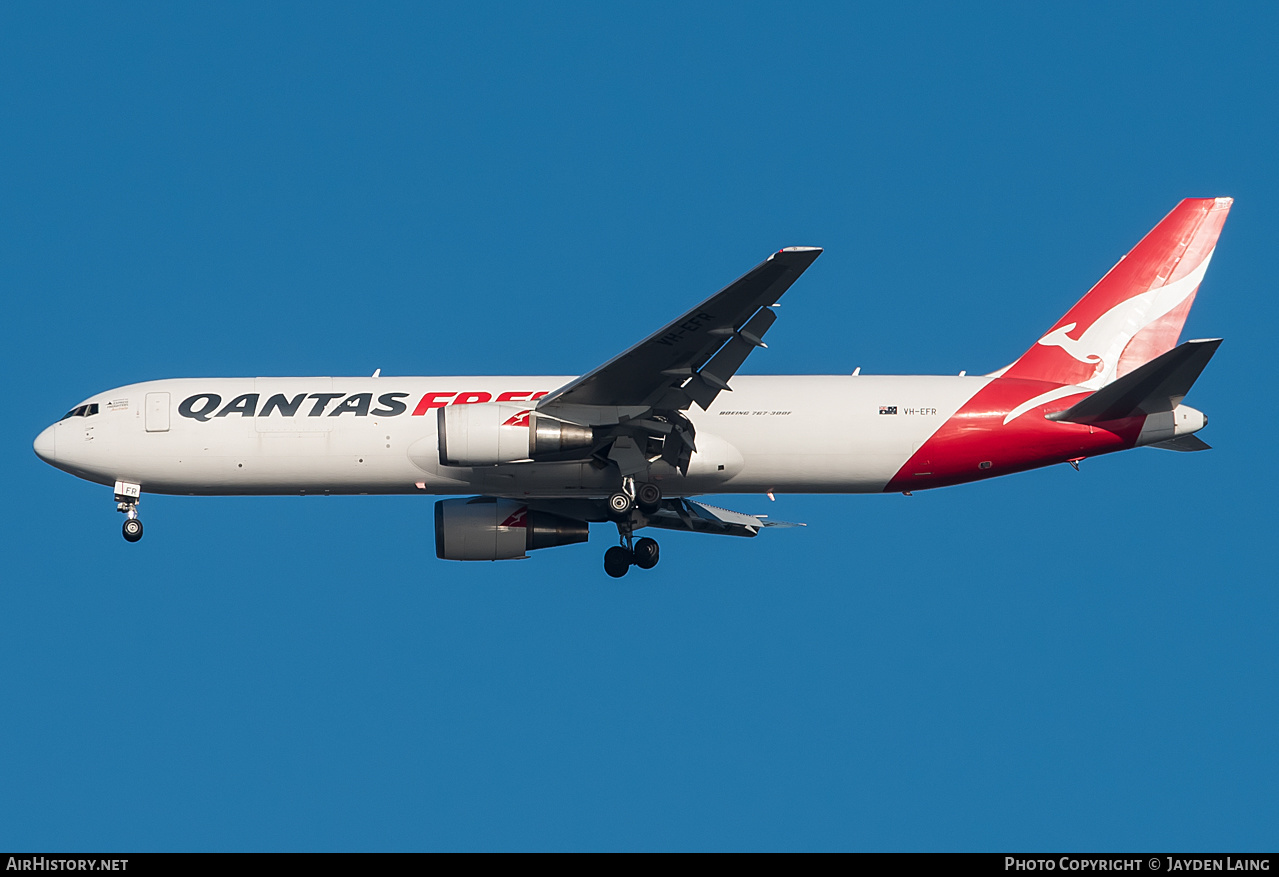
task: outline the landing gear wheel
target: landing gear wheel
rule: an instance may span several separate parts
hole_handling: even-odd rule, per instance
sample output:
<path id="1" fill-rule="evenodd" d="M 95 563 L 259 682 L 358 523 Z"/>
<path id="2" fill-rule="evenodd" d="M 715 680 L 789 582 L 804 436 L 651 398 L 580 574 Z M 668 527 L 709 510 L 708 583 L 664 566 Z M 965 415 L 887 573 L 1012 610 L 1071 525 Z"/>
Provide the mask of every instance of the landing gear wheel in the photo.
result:
<path id="1" fill-rule="evenodd" d="M 636 541 L 634 547 L 634 564 L 642 569 L 650 569 L 657 565 L 659 558 L 659 544 L 653 539 L 645 537 Z"/>
<path id="2" fill-rule="evenodd" d="M 608 499 L 608 507 L 610 516 L 619 520 L 628 515 L 633 506 L 633 500 L 626 492 L 619 491 L 610 495 Z"/>
<path id="3" fill-rule="evenodd" d="M 633 558 L 631 553 L 621 546 L 613 546 L 606 551 L 604 557 L 604 570 L 610 577 L 619 578 L 625 575 L 631 566 Z"/>
<path id="4" fill-rule="evenodd" d="M 647 514 L 657 511 L 661 504 L 662 494 L 660 487 L 656 483 L 649 482 L 639 485 L 636 494 L 636 500 L 641 510 Z"/>
<path id="5" fill-rule="evenodd" d="M 122 528 L 123 536 L 125 540 L 132 543 L 141 540 L 143 533 L 143 526 L 140 520 L 132 518 L 125 521 Z"/>

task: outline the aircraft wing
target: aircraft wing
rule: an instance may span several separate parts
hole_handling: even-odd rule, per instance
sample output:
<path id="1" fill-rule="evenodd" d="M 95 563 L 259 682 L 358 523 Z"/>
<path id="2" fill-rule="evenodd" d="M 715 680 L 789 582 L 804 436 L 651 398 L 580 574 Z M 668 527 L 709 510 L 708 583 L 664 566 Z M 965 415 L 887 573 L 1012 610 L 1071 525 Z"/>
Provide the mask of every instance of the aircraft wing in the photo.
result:
<path id="1" fill-rule="evenodd" d="M 694 400 L 705 409 L 724 388 L 753 348 L 763 345 L 761 337 L 777 317 L 768 306 L 775 303 L 822 251 L 815 247 L 790 247 L 777 252 L 725 288 L 632 347 L 602 365 L 542 398 L 536 407 L 544 412 L 559 406 L 632 406 L 676 410 L 686 410 Z"/>

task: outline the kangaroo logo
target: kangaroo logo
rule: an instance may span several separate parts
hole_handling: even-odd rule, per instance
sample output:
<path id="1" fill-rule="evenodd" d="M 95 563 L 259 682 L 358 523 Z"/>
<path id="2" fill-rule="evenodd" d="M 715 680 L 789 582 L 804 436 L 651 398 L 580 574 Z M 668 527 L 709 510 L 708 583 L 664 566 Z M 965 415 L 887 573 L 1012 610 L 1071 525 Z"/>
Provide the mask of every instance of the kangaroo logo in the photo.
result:
<path id="1" fill-rule="evenodd" d="M 1100 362 L 1102 358 L 1099 353 L 1090 352 L 1094 346 L 1090 342 L 1089 334 L 1098 334 L 1095 330 L 1109 317 L 1115 314 L 1118 308 L 1108 312 L 1097 321 L 1078 339 L 1072 339 L 1068 333 L 1077 327 L 1077 323 L 1073 322 L 1052 331 L 1039 340 L 1038 344 L 1046 346 L 1058 346 L 1078 361 L 1088 363 Z"/>
<path id="2" fill-rule="evenodd" d="M 499 525 L 499 527 L 510 528 L 527 528 L 527 505 L 513 513 Z"/>
<path id="3" fill-rule="evenodd" d="M 507 419 L 501 426 L 518 427 L 530 428 L 529 418 L 532 409 L 526 409 Z"/>
<path id="4" fill-rule="evenodd" d="M 1077 328 L 1077 322 L 1072 322 L 1051 330 L 1038 341 L 1038 345 L 1057 347 L 1079 362 L 1096 366 L 1092 376 L 1073 385 L 1058 387 L 1040 394 L 1015 407 L 1004 419 L 1005 425 L 1028 411 L 1048 402 L 1081 392 L 1080 388 L 1094 391 L 1114 380 L 1123 351 L 1135 336 L 1182 304 L 1198 287 L 1207 269 L 1212 256 L 1211 250 L 1197 268 L 1178 280 L 1120 301 L 1101 315 L 1075 339 L 1069 334 Z"/>
<path id="5" fill-rule="evenodd" d="M 1097 366 L 1093 378 L 1079 385 L 1091 388 L 1099 388 L 1114 379 L 1120 356 L 1132 338 L 1182 304 L 1198 287 L 1212 257 L 1210 252 L 1195 270 L 1176 281 L 1121 301 L 1102 314 L 1075 339 L 1069 334 L 1077 328 L 1077 322 L 1072 322 L 1052 330 L 1038 341 L 1038 345 L 1058 347 L 1079 362 Z"/>

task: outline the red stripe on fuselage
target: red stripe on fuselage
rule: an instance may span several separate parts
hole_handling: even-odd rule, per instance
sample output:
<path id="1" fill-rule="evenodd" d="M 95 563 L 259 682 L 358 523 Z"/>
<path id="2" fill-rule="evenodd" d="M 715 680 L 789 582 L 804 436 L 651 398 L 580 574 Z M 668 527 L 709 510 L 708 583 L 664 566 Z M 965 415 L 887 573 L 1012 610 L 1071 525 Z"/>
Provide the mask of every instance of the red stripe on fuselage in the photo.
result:
<path id="1" fill-rule="evenodd" d="M 1145 420 L 1140 416 L 1109 422 L 1101 426 L 1046 421 L 1044 414 L 1063 410 L 1088 394 L 1088 390 L 1034 407 L 1005 425 L 1004 418 L 1019 405 L 1058 386 L 1047 382 L 1000 378 L 989 383 L 946 421 L 912 456 L 885 488 L 885 493 L 945 486 L 973 481 L 1133 447 Z"/>

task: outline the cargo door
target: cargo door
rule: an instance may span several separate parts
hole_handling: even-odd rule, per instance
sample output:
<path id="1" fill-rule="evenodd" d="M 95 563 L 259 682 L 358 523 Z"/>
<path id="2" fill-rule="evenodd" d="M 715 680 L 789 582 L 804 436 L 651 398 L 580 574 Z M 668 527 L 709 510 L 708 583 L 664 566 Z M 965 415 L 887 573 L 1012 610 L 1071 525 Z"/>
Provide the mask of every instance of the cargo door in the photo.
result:
<path id="1" fill-rule="evenodd" d="M 170 430 L 170 394 L 166 392 L 155 392 L 146 394 L 145 401 L 145 432 L 165 432 Z"/>

